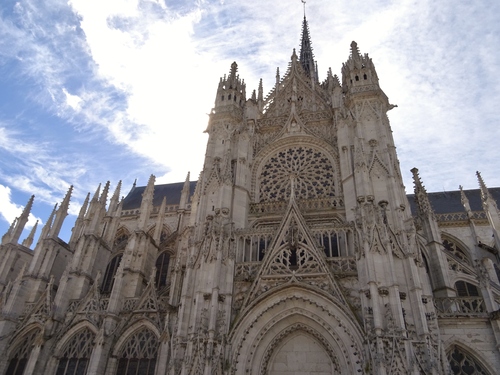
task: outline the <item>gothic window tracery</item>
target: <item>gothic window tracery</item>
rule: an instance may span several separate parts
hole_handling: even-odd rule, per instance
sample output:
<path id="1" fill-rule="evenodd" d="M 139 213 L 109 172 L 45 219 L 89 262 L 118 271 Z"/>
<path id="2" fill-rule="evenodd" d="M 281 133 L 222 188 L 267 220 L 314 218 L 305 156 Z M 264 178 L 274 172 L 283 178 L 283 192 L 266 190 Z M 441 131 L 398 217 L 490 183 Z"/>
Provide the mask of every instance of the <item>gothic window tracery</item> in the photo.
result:
<path id="1" fill-rule="evenodd" d="M 280 151 L 268 159 L 263 167 L 259 177 L 260 183 L 260 188 L 259 193 L 261 202 L 271 201 L 288 200 L 291 192 L 291 180 L 293 179 L 295 195 L 299 199 L 304 199 L 327 198 L 335 195 L 334 176 L 334 169 L 328 157 L 322 152 L 311 147 L 294 146 L 288 149 Z"/>
<path id="2" fill-rule="evenodd" d="M 101 289 L 101 293 L 106 294 L 112 293 L 111 292 L 114 282 L 114 278 L 119 265 L 122 259 L 123 255 L 124 254 L 118 254 L 108 263 L 103 279 Z"/>
<path id="3" fill-rule="evenodd" d="M 66 347 L 59 361 L 56 375 L 85 375 L 87 370 L 93 347 L 93 343 L 95 335 L 90 329 L 86 328 L 76 333 Z"/>
<path id="4" fill-rule="evenodd" d="M 6 372 L 6 375 L 12 375 L 23 374 L 25 368 L 29 358 L 32 348 L 37 337 L 40 331 L 37 329 L 33 329 L 27 334 L 25 336 L 22 341 L 17 347 L 10 355 L 9 365 Z"/>
<path id="5" fill-rule="evenodd" d="M 452 373 L 456 375 L 465 375 L 480 374 L 489 375 L 489 374 L 474 357 L 464 351 L 458 346 L 454 345 L 448 354 L 448 359 Z"/>
<path id="6" fill-rule="evenodd" d="M 161 289 L 167 285 L 168 269 L 169 268 L 170 254 L 167 252 L 162 252 L 158 257 L 155 264 L 156 270 L 155 284 L 157 289 Z"/>
<path id="7" fill-rule="evenodd" d="M 129 235 L 128 231 L 124 228 L 122 227 L 117 231 L 114 242 L 114 251 L 120 250 L 125 248 L 126 244 L 128 243 Z"/>
<path id="8" fill-rule="evenodd" d="M 464 249 L 463 249 L 458 245 L 452 241 L 448 240 L 449 239 L 444 239 L 443 241 L 443 245 L 446 251 L 465 263 L 470 264 L 470 261 Z"/>
<path id="9" fill-rule="evenodd" d="M 153 332 L 146 328 L 142 328 L 141 330 L 135 332 L 128 340 L 120 352 L 116 375 L 153 375 L 155 371 L 158 347 L 158 340 Z"/>
<path id="10" fill-rule="evenodd" d="M 475 285 L 469 283 L 461 280 L 460 280 L 455 283 L 455 288 L 457 292 L 457 295 L 463 297 L 476 297 L 480 296 L 480 293 L 478 289 Z"/>

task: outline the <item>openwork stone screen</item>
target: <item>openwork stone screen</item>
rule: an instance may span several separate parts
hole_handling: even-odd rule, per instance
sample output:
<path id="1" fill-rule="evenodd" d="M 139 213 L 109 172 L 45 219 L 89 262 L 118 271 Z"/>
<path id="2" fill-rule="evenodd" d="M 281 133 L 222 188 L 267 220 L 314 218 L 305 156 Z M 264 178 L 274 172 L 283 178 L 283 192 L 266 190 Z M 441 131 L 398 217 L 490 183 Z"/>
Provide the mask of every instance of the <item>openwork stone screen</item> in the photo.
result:
<path id="1" fill-rule="evenodd" d="M 335 195 L 334 180 L 334 169 L 328 157 L 323 153 L 310 147 L 293 147 L 286 150 L 281 151 L 270 157 L 263 167 L 259 177 L 260 183 L 260 188 L 259 193 L 261 202 L 284 200 L 289 200 L 291 189 L 291 180 L 294 179 L 296 198 L 301 199 L 328 198 Z"/>
<path id="2" fill-rule="evenodd" d="M 473 357 L 461 350 L 458 346 L 454 346 L 452 350 L 448 354 L 448 358 L 452 374 L 460 375 L 464 375 L 481 374 L 488 375 L 488 373 Z"/>
<path id="3" fill-rule="evenodd" d="M 36 329 L 29 332 L 24 338 L 22 342 L 18 345 L 16 349 L 11 355 L 8 368 L 5 375 L 14 375 L 23 373 L 26 365 L 34 343 L 36 338 L 40 331 Z"/>
<path id="4" fill-rule="evenodd" d="M 56 375 L 82 375 L 86 374 L 87 369 L 90 357 L 91 357 L 95 334 L 87 328 L 86 328 L 76 333 L 66 347 L 62 356 L 59 361 Z"/>
<path id="5" fill-rule="evenodd" d="M 117 371 L 116 375 L 153 375 L 155 372 L 156 361 L 158 348 L 158 340 L 154 333 L 148 329 L 144 328 L 132 335 L 122 349 Z"/>

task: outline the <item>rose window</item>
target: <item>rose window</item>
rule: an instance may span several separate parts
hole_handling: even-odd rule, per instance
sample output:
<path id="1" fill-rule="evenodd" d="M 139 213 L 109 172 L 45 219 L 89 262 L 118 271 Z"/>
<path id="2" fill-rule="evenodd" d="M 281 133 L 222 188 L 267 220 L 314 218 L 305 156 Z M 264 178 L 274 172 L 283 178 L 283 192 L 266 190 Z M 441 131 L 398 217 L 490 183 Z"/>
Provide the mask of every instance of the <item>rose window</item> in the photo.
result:
<path id="1" fill-rule="evenodd" d="M 334 172 L 333 167 L 330 161 L 322 152 L 309 147 L 294 147 L 279 152 L 270 158 L 264 166 L 260 175 L 260 202 L 282 200 L 288 200 L 291 192 L 291 184 L 293 180 L 295 194 L 298 199 L 309 199 L 330 197 L 335 195 L 334 184 Z"/>

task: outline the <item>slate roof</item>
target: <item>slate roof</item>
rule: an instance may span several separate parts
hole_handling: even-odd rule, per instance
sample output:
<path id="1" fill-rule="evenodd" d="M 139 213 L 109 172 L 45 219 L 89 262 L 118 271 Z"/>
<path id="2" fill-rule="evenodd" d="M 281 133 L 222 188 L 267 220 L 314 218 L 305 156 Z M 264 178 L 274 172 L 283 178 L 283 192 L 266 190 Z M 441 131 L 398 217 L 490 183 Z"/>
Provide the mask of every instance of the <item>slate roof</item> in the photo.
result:
<path id="1" fill-rule="evenodd" d="M 465 211 L 461 203 L 460 190 L 452 191 L 434 192 L 428 193 L 429 200 L 433 209 L 436 214 L 453 213 L 463 212 Z M 179 204 L 182 190 L 184 182 L 156 185 L 155 186 L 153 202 L 153 206 L 157 207 L 161 205 L 163 197 L 167 196 L 167 205 L 175 205 Z M 140 208 L 141 201 L 145 186 L 135 187 L 132 188 L 128 195 L 123 199 L 123 210 L 130 210 Z M 470 190 L 464 190 L 470 204 L 472 211 L 482 211 L 481 193 L 479 189 L 472 189 Z M 491 194 L 500 207 L 500 187 L 488 189 Z M 416 215 L 417 211 L 413 193 L 407 195 L 411 208 L 412 215 Z M 196 186 L 197 181 L 190 181 L 190 199 L 193 194 Z"/>
<path id="2" fill-rule="evenodd" d="M 457 191 L 448 191 L 428 193 L 429 200 L 433 209 L 436 214 L 466 212 L 461 202 L 460 191 L 456 190 Z M 482 205 L 480 189 L 472 189 L 470 190 L 464 190 L 465 194 L 468 199 L 472 211 L 483 211 Z M 489 188 L 488 190 L 499 206 L 500 206 L 500 188 Z M 417 209 L 414 197 L 414 194 L 409 194 L 407 195 L 411 208 L 412 215 L 416 215 Z"/>
<path id="3" fill-rule="evenodd" d="M 183 181 L 178 183 L 155 185 L 153 201 L 153 206 L 160 206 L 164 196 L 166 200 L 167 205 L 174 205 L 179 204 L 184 183 Z M 128 195 L 124 198 L 123 203 L 122 210 L 128 210 L 140 208 L 143 193 L 146 187 L 146 186 L 136 187 L 138 186 L 132 188 Z M 190 197 L 193 195 L 197 181 L 190 181 Z"/>

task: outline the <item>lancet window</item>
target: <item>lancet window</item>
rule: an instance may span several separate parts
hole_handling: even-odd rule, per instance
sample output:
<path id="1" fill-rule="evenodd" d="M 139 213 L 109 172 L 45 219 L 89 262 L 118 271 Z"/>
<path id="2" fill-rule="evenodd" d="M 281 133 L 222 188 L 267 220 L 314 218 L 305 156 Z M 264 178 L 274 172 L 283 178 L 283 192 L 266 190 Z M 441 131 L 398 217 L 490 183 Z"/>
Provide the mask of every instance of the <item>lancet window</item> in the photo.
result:
<path id="1" fill-rule="evenodd" d="M 170 259 L 170 254 L 164 250 L 158 257 L 155 264 L 156 270 L 155 284 L 157 289 L 160 289 L 166 286 L 167 284 L 168 271 Z"/>
<path id="2" fill-rule="evenodd" d="M 111 293 L 112 287 L 113 287 L 115 275 L 119 265 L 122 259 L 123 254 L 119 254 L 114 257 L 108 264 L 103 278 L 101 289 L 101 293 L 106 294 L 107 294 Z"/>
<path id="3" fill-rule="evenodd" d="M 295 194 L 297 199 L 308 199 L 327 198 L 335 195 L 334 176 L 334 169 L 330 160 L 323 152 L 312 148 L 299 146 L 280 151 L 268 159 L 266 163 L 263 167 L 259 177 L 260 185 L 259 196 L 260 194 L 260 202 L 281 201 L 289 199 L 291 192 L 291 181 L 293 180 Z"/>
<path id="4" fill-rule="evenodd" d="M 457 292 L 457 295 L 463 297 L 476 297 L 480 296 L 480 292 L 476 286 L 467 282 L 460 280 L 455 283 L 455 288 Z"/>
<path id="5" fill-rule="evenodd" d="M 273 237 L 269 234 L 248 234 L 239 236 L 237 243 L 238 262 L 253 262 L 262 261 L 265 255 L 266 251 L 270 245 Z"/>
<path id="6" fill-rule="evenodd" d="M 38 329 L 34 329 L 24 336 L 23 340 L 21 342 L 13 352 L 11 353 L 8 367 L 5 375 L 14 375 L 23 374 L 29 358 L 32 348 L 37 337 L 40 331 Z"/>
<path id="7" fill-rule="evenodd" d="M 132 335 L 125 344 L 120 353 L 116 375 L 152 375 L 155 373 L 155 369 L 157 357 L 158 344 L 158 340 L 154 333 L 147 328 L 143 328 Z"/>
<path id="8" fill-rule="evenodd" d="M 319 231 L 315 230 L 314 233 L 317 241 L 319 245 L 323 247 L 326 257 L 334 257 L 349 256 L 351 253 L 349 244 L 348 240 L 349 236 L 347 231 L 341 230 L 335 230 L 337 231 L 327 230 Z"/>
<path id="9" fill-rule="evenodd" d="M 459 375 L 465 375 L 480 374 L 489 375 L 489 374 L 474 357 L 464 351 L 458 346 L 454 345 L 448 353 L 448 361 L 449 361 L 452 374 Z"/>
<path id="10" fill-rule="evenodd" d="M 59 361 L 56 373 L 56 375 L 84 375 L 86 374 L 92 352 L 95 335 L 90 329 L 86 328 L 74 335 L 66 347 Z"/>

